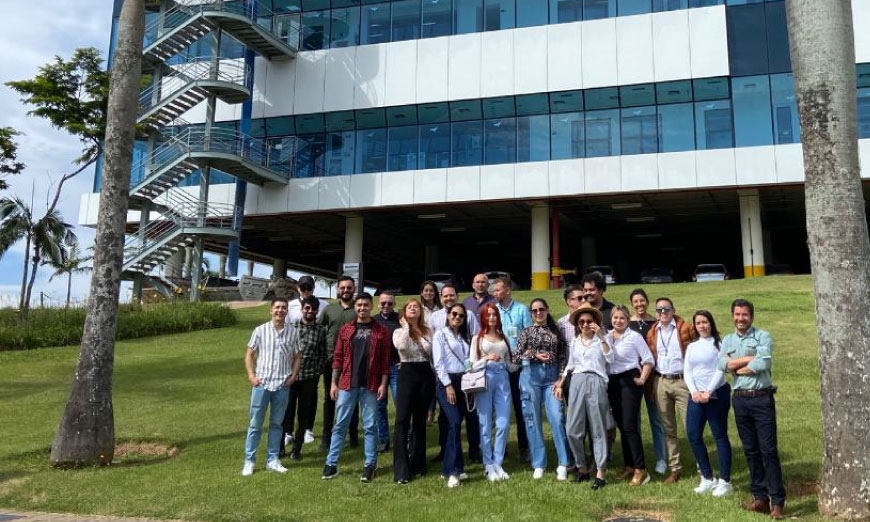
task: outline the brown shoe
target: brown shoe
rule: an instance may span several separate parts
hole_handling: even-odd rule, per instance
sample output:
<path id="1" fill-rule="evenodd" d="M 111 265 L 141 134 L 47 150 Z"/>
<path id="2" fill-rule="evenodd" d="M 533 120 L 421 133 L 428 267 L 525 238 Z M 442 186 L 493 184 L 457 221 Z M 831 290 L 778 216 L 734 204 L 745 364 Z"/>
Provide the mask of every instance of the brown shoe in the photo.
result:
<path id="1" fill-rule="evenodd" d="M 679 471 L 673 470 L 672 470 L 670 474 L 665 478 L 664 483 L 667 484 L 672 484 L 676 483 L 679 479 L 680 475 Z"/>
<path id="2" fill-rule="evenodd" d="M 626 480 L 633 476 L 635 473 L 635 469 L 626 467 L 627 468 L 624 468 L 622 472 L 618 474 L 617 478 L 619 479 L 617 480 Z"/>
<path id="3" fill-rule="evenodd" d="M 771 519 L 781 520 L 785 518 L 783 512 L 783 506 L 774 505 L 770 507 L 770 515 Z"/>
<path id="4" fill-rule="evenodd" d="M 635 486 L 644 485 L 650 481 L 650 475 L 645 471 L 647 470 L 638 469 L 634 471 L 634 473 L 630 485 Z"/>
<path id="5" fill-rule="evenodd" d="M 771 510 L 769 502 L 762 501 L 757 499 L 750 502 L 740 504 L 740 507 L 746 511 L 755 512 L 766 514 L 770 514 Z M 780 516 L 781 514 L 781 507 L 780 509 Z"/>

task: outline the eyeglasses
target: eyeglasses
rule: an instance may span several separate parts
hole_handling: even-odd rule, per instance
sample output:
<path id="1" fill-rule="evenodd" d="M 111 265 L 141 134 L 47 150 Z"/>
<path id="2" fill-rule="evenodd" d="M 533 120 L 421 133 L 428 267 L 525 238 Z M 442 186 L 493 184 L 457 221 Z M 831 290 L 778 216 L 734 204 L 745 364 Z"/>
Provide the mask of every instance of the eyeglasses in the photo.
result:
<path id="1" fill-rule="evenodd" d="M 594 324 L 595 322 L 591 320 L 578 320 L 577 324 L 582 326 L 586 326 Z"/>
<path id="2" fill-rule="evenodd" d="M 379 306 L 385 307 L 383 306 L 394 306 L 395 304 L 396 303 L 392 301 L 389 301 L 385 302 L 381 302 L 380 301 Z"/>
<path id="3" fill-rule="evenodd" d="M 456 312 L 451 312 L 450 315 L 455 318 L 465 318 L 465 314 L 464 313 Z"/>
<path id="4" fill-rule="evenodd" d="M 670 307 L 656 307 L 656 309 L 655 309 L 657 313 L 665 313 L 670 312 L 674 310 L 674 308 Z"/>
<path id="5" fill-rule="evenodd" d="M 532 309 L 531 312 L 536 314 L 540 313 L 544 313 L 548 311 L 547 310 L 546 308 L 535 308 L 537 309 Z"/>

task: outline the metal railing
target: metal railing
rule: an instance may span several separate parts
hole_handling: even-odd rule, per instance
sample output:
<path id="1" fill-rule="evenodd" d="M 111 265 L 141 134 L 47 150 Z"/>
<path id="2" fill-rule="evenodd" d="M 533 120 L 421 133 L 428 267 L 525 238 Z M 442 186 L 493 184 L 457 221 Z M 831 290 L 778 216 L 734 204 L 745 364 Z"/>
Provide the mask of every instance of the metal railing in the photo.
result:
<path id="1" fill-rule="evenodd" d="M 176 65 L 167 66 L 168 73 L 157 82 L 142 90 L 139 97 L 139 113 L 140 117 L 165 99 L 185 89 L 199 81 L 209 80 L 227 82 L 244 86 L 251 70 L 244 63 L 234 60 L 215 60 L 207 58 L 194 58 L 189 61 Z"/>

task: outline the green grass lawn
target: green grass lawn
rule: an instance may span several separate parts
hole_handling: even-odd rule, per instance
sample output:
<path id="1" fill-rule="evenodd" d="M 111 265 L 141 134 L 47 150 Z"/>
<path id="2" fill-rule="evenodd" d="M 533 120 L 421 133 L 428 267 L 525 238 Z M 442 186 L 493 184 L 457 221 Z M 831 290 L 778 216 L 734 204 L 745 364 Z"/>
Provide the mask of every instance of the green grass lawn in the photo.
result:
<path id="1" fill-rule="evenodd" d="M 259 453 L 258 472 L 246 479 L 240 476 L 250 391 L 243 367 L 244 348 L 253 327 L 269 318 L 266 307 L 241 310 L 239 324 L 227 328 L 119 342 L 116 348 L 114 384 L 115 431 L 119 441 L 154 441 L 179 448 L 176 458 L 150 457 L 119 459 L 111 467 L 61 471 L 48 468 L 48 453 L 73 377 L 79 347 L 0 353 L 0 507 L 28 510 L 200 520 L 302 520 L 353 519 L 496 520 L 553 518 L 596 521 L 617 513 L 644 512 L 670 520 L 762 520 L 736 508 L 737 501 L 747 499 L 747 470 L 732 417 L 730 436 L 734 449 L 734 495 L 721 499 L 697 496 L 691 491 L 698 483 L 694 476 L 667 487 L 657 475 L 649 485 L 637 489 L 615 481 L 599 492 L 591 491 L 587 484 L 557 483 L 554 471 L 554 450 L 550 447 L 550 468 L 544 479 L 533 482 L 529 466 L 519 463 L 513 423 L 505 468 L 512 476 L 509 481 L 492 484 L 484 480 L 481 464 L 468 467 L 471 480 L 455 490 L 447 490 L 439 476 L 440 466 L 431 463 L 428 476 L 403 487 L 392 483 L 391 452 L 379 457 L 380 470 L 373 484 L 361 484 L 358 479 L 362 466 L 362 450 L 344 449 L 338 478 L 328 482 L 319 479 L 324 457 L 312 444 L 304 446 L 302 463 L 284 462 L 292 470 L 285 475 L 264 472 L 265 436 Z M 822 450 L 817 352 L 811 278 L 804 276 L 647 286 L 651 299 L 666 294 L 674 299 L 678 314 L 690 317 L 695 308 L 711 309 L 722 331 L 731 332 L 729 304 L 738 295 L 755 301 L 757 326 L 770 331 L 775 341 L 773 370 L 777 393 L 780 452 L 788 493 L 787 514 L 809 520 L 819 519 L 814 485 L 820 474 Z M 560 290 L 537 293 L 546 297 L 557 317 L 566 311 Z M 606 295 L 611 301 L 626 303 L 631 286 L 610 287 Z M 695 464 L 687 442 L 682 440 L 683 468 L 692 470 Z M 644 440 L 648 466 L 655 461 L 645 417 Z M 428 432 L 430 458 L 437 452 L 437 427 Z M 622 462 L 617 443 L 613 469 L 618 471 Z M 518 291 L 514 297 L 526 304 L 532 294 Z"/>

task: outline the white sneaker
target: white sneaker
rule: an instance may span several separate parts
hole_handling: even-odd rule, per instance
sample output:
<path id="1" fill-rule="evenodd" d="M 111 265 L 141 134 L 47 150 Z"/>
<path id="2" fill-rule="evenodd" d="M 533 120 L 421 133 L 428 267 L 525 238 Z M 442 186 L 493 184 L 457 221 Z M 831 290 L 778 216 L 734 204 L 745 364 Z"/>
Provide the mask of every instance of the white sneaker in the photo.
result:
<path id="1" fill-rule="evenodd" d="M 721 479 L 718 479 L 718 481 L 714 488 L 712 493 L 714 497 L 718 497 L 717 498 L 725 496 L 729 494 L 734 490 L 732 484 Z"/>
<path id="2" fill-rule="evenodd" d="M 694 492 L 698 494 L 704 494 L 712 491 L 718 484 L 717 479 L 707 479 L 702 476 L 699 487 L 694 488 Z"/>
<path id="3" fill-rule="evenodd" d="M 499 478 L 499 480 L 508 480 L 511 476 L 503 469 L 501 465 L 495 464 L 495 468 Z"/>
<path id="4" fill-rule="evenodd" d="M 253 474 L 255 467 L 255 463 L 252 461 L 246 460 L 243 465 L 242 472 L 241 471 L 242 476 L 250 476 Z"/>
<path id="5" fill-rule="evenodd" d="M 488 481 L 493 482 L 500 480 L 500 476 L 496 470 L 494 465 L 486 465 L 485 468 L 485 475 Z"/>
<path id="6" fill-rule="evenodd" d="M 535 468 L 533 474 L 533 479 L 537 480 L 542 478 L 544 475 L 545 470 L 542 468 Z"/>
<path id="7" fill-rule="evenodd" d="M 469 476 L 465 472 L 461 472 L 458 476 L 458 478 L 460 481 L 464 481 L 468 480 Z"/>
<path id="8" fill-rule="evenodd" d="M 284 435 L 284 446 L 286 447 L 290 447 L 294 441 L 294 438 L 292 434 L 288 433 Z"/>
<path id="9" fill-rule="evenodd" d="M 278 459 L 273 459 L 266 463 L 266 470 L 275 472 L 280 473 L 287 473 L 288 469 L 284 467 Z"/>
<path id="10" fill-rule="evenodd" d="M 665 474 L 667 472 L 668 468 L 667 464 L 665 460 L 658 460 L 654 468 L 655 472 L 661 475 Z"/>
<path id="11" fill-rule="evenodd" d="M 459 486 L 461 482 L 460 483 L 460 478 L 456 475 L 451 475 L 448 479 L 447 483 L 447 487 L 450 488 L 454 488 Z"/>
<path id="12" fill-rule="evenodd" d="M 559 481 L 566 481 L 567 479 L 567 467 L 563 466 L 558 466 L 556 470 L 556 474 L 558 482 Z"/>
<path id="13" fill-rule="evenodd" d="M 311 443 L 315 440 L 313 431 L 309 430 L 306 430 L 303 441 L 306 444 Z"/>

